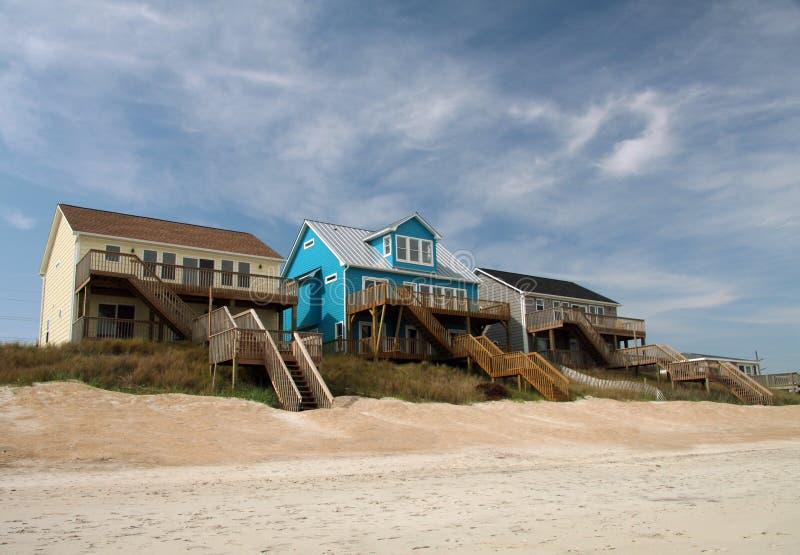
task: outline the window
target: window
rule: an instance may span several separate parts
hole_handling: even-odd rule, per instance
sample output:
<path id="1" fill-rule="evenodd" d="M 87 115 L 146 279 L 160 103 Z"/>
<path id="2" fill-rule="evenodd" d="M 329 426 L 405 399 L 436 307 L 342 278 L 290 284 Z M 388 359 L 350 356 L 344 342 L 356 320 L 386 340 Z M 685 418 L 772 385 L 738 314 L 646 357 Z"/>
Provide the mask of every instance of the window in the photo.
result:
<path id="1" fill-rule="evenodd" d="M 168 280 L 175 280 L 176 272 L 175 266 L 176 262 L 176 253 L 163 252 L 162 255 L 161 278 Z"/>
<path id="2" fill-rule="evenodd" d="M 106 261 L 113 262 L 119 262 L 119 256 L 115 254 L 110 253 L 120 253 L 121 249 L 119 246 L 110 245 L 106 245 L 105 249 L 107 254 L 105 255 Z"/>
<path id="3" fill-rule="evenodd" d="M 396 236 L 396 243 L 397 247 L 396 256 L 397 259 L 402 261 L 407 260 L 408 253 L 407 248 L 407 238 L 403 236 Z"/>
<path id="4" fill-rule="evenodd" d="M 597 314 L 600 315 L 604 315 L 605 311 L 604 312 L 604 307 L 597 307 Z"/>
<path id="5" fill-rule="evenodd" d="M 250 264 L 246 262 L 238 262 L 238 287 L 249 288 L 250 286 Z"/>
<path id="6" fill-rule="evenodd" d="M 50 321 L 49 319 L 46 321 L 45 334 L 45 341 L 44 339 L 45 344 L 48 344 L 49 342 Z"/>
<path id="7" fill-rule="evenodd" d="M 311 238 L 304 242 L 303 247 L 305 250 L 314 246 L 315 242 L 314 238 Z"/>
<path id="8" fill-rule="evenodd" d="M 535 299 L 535 310 L 538 311 L 544 310 L 544 299 L 537 299 L 539 298 Z"/>
<path id="9" fill-rule="evenodd" d="M 221 260 L 221 268 L 222 272 L 221 277 L 221 285 L 224 287 L 232 287 L 233 283 L 233 276 L 234 262 L 230 260 Z"/>
<path id="10" fill-rule="evenodd" d="M 335 273 L 333 274 L 331 274 L 325 277 L 325 280 L 324 280 L 326 284 L 331 283 L 337 280 L 338 275 Z"/>
<path id="11" fill-rule="evenodd" d="M 421 241 L 422 253 L 422 263 L 428 265 L 433 265 L 432 256 L 432 243 L 429 241 Z"/>
<path id="12" fill-rule="evenodd" d="M 344 335 L 344 321 L 340 321 L 335 323 L 334 334 L 335 339 L 341 339 Z"/>
<path id="13" fill-rule="evenodd" d="M 204 287 L 208 287 L 212 286 L 213 282 L 214 272 L 214 260 L 208 259 L 199 259 L 199 265 L 200 269 L 199 278 L 199 284 Z"/>
<path id="14" fill-rule="evenodd" d="M 387 235 L 383 237 L 383 253 L 384 257 L 389 256 L 391 253 L 391 235 Z"/>
<path id="15" fill-rule="evenodd" d="M 191 257 L 183 257 L 182 262 L 182 283 L 185 285 L 198 285 L 198 259 Z"/>
<path id="16" fill-rule="evenodd" d="M 376 278 L 365 276 L 362 279 L 362 289 L 366 289 L 377 285 L 381 283 L 387 283 L 388 280 L 381 278 Z"/>
<path id="17" fill-rule="evenodd" d="M 134 334 L 134 325 L 135 307 L 130 305 L 98 304 L 98 317 L 96 331 L 97 338 L 132 338 Z"/>
<path id="18" fill-rule="evenodd" d="M 415 238 L 409 238 L 409 261 L 414 262 L 420 262 L 420 240 Z"/>
<path id="19" fill-rule="evenodd" d="M 398 261 L 427 265 L 433 265 L 433 242 L 428 240 L 397 235 L 396 240 L 396 257 Z"/>
<path id="20" fill-rule="evenodd" d="M 143 260 L 146 266 L 149 270 L 149 272 L 155 272 L 155 266 L 157 262 L 157 251 L 144 249 L 143 252 Z"/>

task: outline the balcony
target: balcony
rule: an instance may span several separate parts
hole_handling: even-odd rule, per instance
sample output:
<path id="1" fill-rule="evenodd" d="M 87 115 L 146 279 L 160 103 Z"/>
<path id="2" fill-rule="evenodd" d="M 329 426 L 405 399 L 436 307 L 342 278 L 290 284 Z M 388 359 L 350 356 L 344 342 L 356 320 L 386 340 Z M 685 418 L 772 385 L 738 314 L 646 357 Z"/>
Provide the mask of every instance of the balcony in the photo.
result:
<path id="1" fill-rule="evenodd" d="M 285 306 L 297 305 L 298 293 L 298 285 L 296 280 L 274 276 L 217 270 L 150 262 L 144 262 L 135 255 L 97 250 L 90 250 L 76 265 L 76 290 L 82 288 L 92 276 L 105 276 L 115 278 L 133 278 L 164 282 L 178 295 L 208 297 L 210 291 L 215 298 L 246 300 L 259 304 L 275 304 Z"/>
<path id="2" fill-rule="evenodd" d="M 382 283 L 347 295 L 347 306 L 349 314 L 359 312 L 383 305 L 407 306 L 411 305 L 423 307 L 435 314 L 470 317 L 478 320 L 501 321 L 510 319 L 510 308 L 508 303 L 456 296 L 431 294 L 415 291 L 412 287 L 388 283 Z"/>
<path id="3" fill-rule="evenodd" d="M 422 338 L 397 338 L 382 336 L 379 341 L 377 357 L 398 360 L 424 360 L 436 357 L 437 353 L 433 346 Z M 371 358 L 375 356 L 375 337 L 370 337 L 358 339 L 348 339 L 340 338 L 323 343 L 323 353 L 327 355 L 334 354 L 347 354 Z"/>
<path id="4" fill-rule="evenodd" d="M 78 341 L 89 339 L 131 339 L 136 338 L 151 341 L 178 341 L 177 336 L 166 324 L 153 321 L 143 320 L 91 317 L 84 316 L 77 319 L 73 322 L 73 340 Z"/>
<path id="5" fill-rule="evenodd" d="M 534 333 L 562 326 L 565 321 L 569 323 L 580 317 L 588 321 L 599 333 L 607 335 L 616 335 L 621 338 L 630 337 L 643 338 L 646 334 L 645 320 L 587 313 L 575 308 L 559 308 L 540 310 L 526 314 L 527 332 Z"/>

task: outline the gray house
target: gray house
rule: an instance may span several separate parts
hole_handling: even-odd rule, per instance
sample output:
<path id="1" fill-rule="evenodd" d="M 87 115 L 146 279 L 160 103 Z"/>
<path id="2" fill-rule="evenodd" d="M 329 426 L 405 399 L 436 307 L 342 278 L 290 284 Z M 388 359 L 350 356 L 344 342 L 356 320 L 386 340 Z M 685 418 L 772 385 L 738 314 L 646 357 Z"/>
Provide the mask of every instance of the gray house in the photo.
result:
<path id="1" fill-rule="evenodd" d="M 478 267 L 475 272 L 480 279 L 479 296 L 486 299 L 507 302 L 510 306 L 509 329 L 499 325 L 490 326 L 485 333 L 492 340 L 513 350 L 542 353 L 552 361 L 586 367 L 609 363 L 608 352 L 619 348 L 645 344 L 645 320 L 619 317 L 617 313 L 621 304 L 596 292 L 569 281 Z"/>

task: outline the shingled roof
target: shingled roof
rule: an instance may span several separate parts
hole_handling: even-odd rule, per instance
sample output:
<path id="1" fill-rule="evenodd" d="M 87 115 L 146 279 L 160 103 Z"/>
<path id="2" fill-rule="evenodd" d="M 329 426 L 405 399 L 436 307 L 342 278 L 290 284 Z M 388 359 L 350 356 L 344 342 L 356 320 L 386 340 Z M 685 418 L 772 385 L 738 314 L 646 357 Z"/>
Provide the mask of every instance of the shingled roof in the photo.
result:
<path id="1" fill-rule="evenodd" d="M 73 231 L 86 233 L 164 243 L 239 254 L 280 259 L 281 255 L 252 234 L 248 233 L 127 214 L 63 204 L 58 205 Z"/>
<path id="2" fill-rule="evenodd" d="M 529 293 L 547 295 L 615 304 L 619 303 L 573 282 L 538 276 L 527 275 L 504 271 L 485 268 L 479 268 L 479 270 L 513 287 Z"/>

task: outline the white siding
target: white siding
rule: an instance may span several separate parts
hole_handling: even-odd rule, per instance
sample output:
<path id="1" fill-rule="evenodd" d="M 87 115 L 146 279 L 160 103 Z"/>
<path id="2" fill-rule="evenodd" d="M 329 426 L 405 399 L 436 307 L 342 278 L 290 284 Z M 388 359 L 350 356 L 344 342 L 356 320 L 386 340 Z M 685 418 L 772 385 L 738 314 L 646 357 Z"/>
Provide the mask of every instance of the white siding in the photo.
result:
<path id="1" fill-rule="evenodd" d="M 75 236 L 65 218 L 61 217 L 56 233 L 46 271 L 43 286 L 43 294 L 39 344 L 44 345 L 46 341 L 47 329 L 47 322 L 49 319 L 49 333 L 48 344 L 60 344 L 71 340 L 72 326 L 72 309 L 74 293 L 75 251 Z"/>
<path id="2" fill-rule="evenodd" d="M 519 292 L 491 278 L 478 274 L 481 281 L 479 288 L 479 298 L 501 302 L 507 302 L 510 306 L 510 314 L 511 318 L 509 322 L 511 345 L 513 350 L 522 351 L 524 347 L 524 333 L 523 318 Z M 505 344 L 507 339 L 505 326 L 498 323 L 490 326 L 486 334 L 491 339 L 500 344 Z"/>

